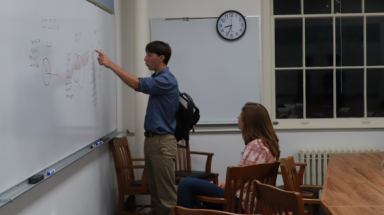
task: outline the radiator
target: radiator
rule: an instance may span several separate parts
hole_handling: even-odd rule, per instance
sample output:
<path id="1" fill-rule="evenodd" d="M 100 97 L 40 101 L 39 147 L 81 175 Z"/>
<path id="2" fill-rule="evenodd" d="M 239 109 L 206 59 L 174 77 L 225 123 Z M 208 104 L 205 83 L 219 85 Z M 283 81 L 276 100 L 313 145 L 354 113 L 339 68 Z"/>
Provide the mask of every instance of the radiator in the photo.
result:
<path id="1" fill-rule="evenodd" d="M 374 148 L 323 148 L 325 149 L 313 148 L 309 149 L 305 148 L 306 149 L 299 149 L 298 153 L 299 155 L 299 162 L 307 163 L 304 174 L 304 179 L 303 184 L 308 185 L 323 185 L 325 178 L 329 157 L 330 154 L 343 153 L 349 153 L 372 152 L 377 152 L 381 150 Z"/>

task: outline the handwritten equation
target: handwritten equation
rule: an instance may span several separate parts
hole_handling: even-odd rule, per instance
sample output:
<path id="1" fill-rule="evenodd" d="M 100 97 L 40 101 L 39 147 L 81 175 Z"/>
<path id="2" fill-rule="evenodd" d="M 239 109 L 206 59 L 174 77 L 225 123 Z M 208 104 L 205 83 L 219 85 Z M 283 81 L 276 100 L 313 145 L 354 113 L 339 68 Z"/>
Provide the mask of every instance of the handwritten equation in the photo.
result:
<path id="1" fill-rule="evenodd" d="M 55 16 L 51 16 L 47 17 L 42 17 L 41 21 L 42 23 L 42 29 L 47 30 L 55 30 L 59 31 L 60 29 L 60 25 L 59 25 Z"/>

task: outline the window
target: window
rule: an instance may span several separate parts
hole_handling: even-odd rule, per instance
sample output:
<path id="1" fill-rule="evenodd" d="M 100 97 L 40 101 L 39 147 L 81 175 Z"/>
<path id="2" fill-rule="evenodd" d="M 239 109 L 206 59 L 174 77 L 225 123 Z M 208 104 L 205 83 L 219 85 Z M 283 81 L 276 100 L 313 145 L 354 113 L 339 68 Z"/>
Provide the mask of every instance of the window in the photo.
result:
<path id="1" fill-rule="evenodd" d="M 268 23 L 269 27 L 263 27 L 263 31 L 269 31 L 270 37 L 263 33 L 263 43 L 269 44 L 264 38 L 270 38 L 271 54 L 270 67 L 263 65 L 263 70 L 272 71 L 269 77 L 272 84 L 270 104 L 269 109 L 276 127 L 293 128 L 299 128 L 310 127 L 314 128 L 347 127 L 384 127 L 384 1 L 369 0 L 274 0 L 272 1 L 263 1 L 263 10 L 271 12 L 262 14 L 264 26 Z M 263 59 L 267 57 L 268 46 L 264 45 L 263 50 Z M 269 62 L 264 60 L 263 64 Z"/>

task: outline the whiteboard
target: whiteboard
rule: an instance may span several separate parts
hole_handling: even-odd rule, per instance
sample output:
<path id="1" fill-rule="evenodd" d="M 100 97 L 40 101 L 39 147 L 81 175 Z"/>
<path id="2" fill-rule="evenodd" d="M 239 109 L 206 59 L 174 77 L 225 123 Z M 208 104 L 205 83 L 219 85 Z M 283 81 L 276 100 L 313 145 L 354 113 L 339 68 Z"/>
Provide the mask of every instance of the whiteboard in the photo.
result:
<path id="1" fill-rule="evenodd" d="M 116 103 L 116 77 L 113 73 L 98 65 L 94 49 L 98 49 L 106 53 L 111 59 L 115 61 L 115 17 L 85 0 L 13 0 L 4 2 L 0 8 L 0 63 L 1 72 L 0 87 L 1 94 L 0 117 L 0 193 L 80 149 L 117 128 Z"/>
<path id="2" fill-rule="evenodd" d="M 219 36 L 216 31 L 216 19 L 189 19 L 189 21 L 156 19 L 151 20 L 151 40 L 161 40 L 169 43 L 172 49 L 172 55 L 168 65 L 171 71 L 178 80 L 180 92 L 185 92 L 192 97 L 196 105 L 200 110 L 200 119 L 199 124 L 226 124 L 237 123 L 237 117 L 240 113 L 242 108 L 246 102 L 256 102 L 261 103 L 262 99 L 261 94 L 262 87 L 261 82 L 261 56 L 260 33 L 260 17 L 246 17 L 247 27 L 245 35 L 237 41 L 226 41 Z"/>

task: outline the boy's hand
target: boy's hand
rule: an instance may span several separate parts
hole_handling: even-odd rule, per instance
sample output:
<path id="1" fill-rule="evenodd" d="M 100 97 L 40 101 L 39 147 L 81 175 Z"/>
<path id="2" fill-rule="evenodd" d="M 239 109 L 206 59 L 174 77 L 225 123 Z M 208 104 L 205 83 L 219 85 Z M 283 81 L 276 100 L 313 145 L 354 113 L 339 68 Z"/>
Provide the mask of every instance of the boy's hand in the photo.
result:
<path id="1" fill-rule="evenodd" d="M 97 50 L 94 51 L 97 52 L 99 55 L 99 57 L 97 58 L 100 65 L 102 65 L 108 68 L 110 68 L 112 64 L 112 61 L 103 53 Z"/>

